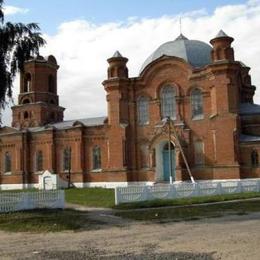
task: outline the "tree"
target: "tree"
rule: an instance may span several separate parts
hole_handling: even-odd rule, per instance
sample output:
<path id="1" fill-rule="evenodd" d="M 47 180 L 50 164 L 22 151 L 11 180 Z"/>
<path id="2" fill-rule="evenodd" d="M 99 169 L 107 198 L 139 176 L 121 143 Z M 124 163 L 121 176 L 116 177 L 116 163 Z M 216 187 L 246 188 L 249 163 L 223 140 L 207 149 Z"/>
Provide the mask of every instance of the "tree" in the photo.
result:
<path id="1" fill-rule="evenodd" d="M 37 23 L 29 23 L 29 24 L 5 22 L 4 19 L 4 13 L 3 8 L 4 0 L 0 0 L 0 111 L 4 108 L 7 103 L 6 98 L 12 99 L 12 91 L 13 81 L 17 72 L 22 72 L 23 68 L 24 62 L 34 56 L 39 55 L 39 48 L 45 44 L 45 40 L 41 37 L 40 28 Z M 0 115 L 0 124 L 1 122 L 1 113 Z"/>

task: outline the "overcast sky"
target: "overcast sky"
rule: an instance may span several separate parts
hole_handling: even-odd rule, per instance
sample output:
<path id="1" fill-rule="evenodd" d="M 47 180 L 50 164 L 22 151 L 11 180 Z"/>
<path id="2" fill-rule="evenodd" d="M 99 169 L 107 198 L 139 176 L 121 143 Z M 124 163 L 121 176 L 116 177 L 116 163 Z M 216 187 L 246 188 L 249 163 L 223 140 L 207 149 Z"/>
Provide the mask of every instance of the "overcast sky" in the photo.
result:
<path id="1" fill-rule="evenodd" d="M 130 76 L 137 76 L 143 62 L 158 46 L 167 41 L 174 40 L 180 33 L 179 17 L 182 17 L 182 32 L 188 38 L 208 42 L 222 29 L 229 35 L 235 38 L 233 45 L 236 59 L 242 61 L 251 67 L 252 83 L 258 87 L 256 93 L 255 102 L 260 104 L 260 0 L 238 1 L 225 0 L 209 1 L 145 0 L 94 0 L 76 0 L 72 1 L 56 0 L 46 0 L 42 1 L 28 0 L 24 1 L 18 0 L 6 1 L 6 20 L 25 22 L 39 22 L 48 45 L 41 51 L 43 55 L 54 54 L 60 66 L 58 77 L 58 90 L 60 98 L 60 105 L 66 107 L 65 119 L 74 119 L 106 115 L 106 109 L 105 92 L 101 83 L 106 78 L 107 64 L 106 59 L 112 56 L 117 49 L 129 59 L 128 65 Z M 5 124 L 10 124 L 11 120 L 10 108 L 5 110 L 3 119 Z M 16 104 L 18 86 L 16 82 L 14 90 L 14 100 Z"/>

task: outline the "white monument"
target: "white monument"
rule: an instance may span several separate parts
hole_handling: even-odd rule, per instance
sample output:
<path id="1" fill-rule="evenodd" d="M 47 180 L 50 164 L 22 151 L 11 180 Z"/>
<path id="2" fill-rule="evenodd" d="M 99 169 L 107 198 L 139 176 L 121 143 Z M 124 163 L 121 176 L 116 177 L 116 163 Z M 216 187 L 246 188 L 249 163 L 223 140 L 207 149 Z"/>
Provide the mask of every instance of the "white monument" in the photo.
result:
<path id="1" fill-rule="evenodd" d="M 58 179 L 59 179 L 58 175 L 54 174 L 53 174 L 47 170 L 45 171 L 44 171 L 42 175 L 39 175 L 39 189 L 46 190 L 54 190 L 58 188 L 59 188 L 59 183 Z"/>

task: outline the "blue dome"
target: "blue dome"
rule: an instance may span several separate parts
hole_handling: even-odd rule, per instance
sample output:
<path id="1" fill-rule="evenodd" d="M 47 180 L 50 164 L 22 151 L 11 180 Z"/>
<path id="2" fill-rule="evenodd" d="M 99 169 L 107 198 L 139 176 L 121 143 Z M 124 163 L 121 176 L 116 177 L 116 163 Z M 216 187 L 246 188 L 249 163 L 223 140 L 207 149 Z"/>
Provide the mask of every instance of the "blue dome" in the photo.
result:
<path id="1" fill-rule="evenodd" d="M 147 58 L 142 67 L 140 73 L 152 62 L 158 59 L 163 56 L 178 57 L 183 59 L 191 65 L 196 68 L 202 67 L 211 63 L 211 51 L 212 49 L 210 45 L 204 42 L 196 40 L 190 40 L 181 34 L 181 35 L 174 40 L 175 41 L 170 41 L 163 44 L 158 48 Z"/>

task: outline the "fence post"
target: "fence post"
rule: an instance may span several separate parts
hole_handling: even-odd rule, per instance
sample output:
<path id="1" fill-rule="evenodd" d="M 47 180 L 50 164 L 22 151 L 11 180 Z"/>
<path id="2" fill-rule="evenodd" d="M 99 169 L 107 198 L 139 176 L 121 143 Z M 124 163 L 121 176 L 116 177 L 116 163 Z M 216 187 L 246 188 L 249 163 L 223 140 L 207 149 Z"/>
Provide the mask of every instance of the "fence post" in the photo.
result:
<path id="1" fill-rule="evenodd" d="M 175 185 L 173 184 L 171 184 L 170 187 L 170 199 L 174 199 L 177 198 L 177 194 Z"/>
<path id="2" fill-rule="evenodd" d="M 63 209 L 65 206 L 65 191 L 63 190 L 56 190 L 56 192 L 59 192 L 62 198 L 61 201 L 61 208 Z"/>
<path id="3" fill-rule="evenodd" d="M 118 187 L 115 187 L 114 189 L 115 201 L 115 205 L 116 205 L 120 204 L 118 202 Z"/>
<path id="4" fill-rule="evenodd" d="M 201 192 L 200 185 L 199 183 L 195 183 L 193 184 L 194 186 L 195 191 L 194 195 L 197 196 L 201 196 Z"/>
<path id="5" fill-rule="evenodd" d="M 149 186 L 144 186 L 144 198 L 143 196 L 144 201 L 145 201 L 149 200 L 151 196 L 150 195 L 150 191 Z"/>
<path id="6" fill-rule="evenodd" d="M 237 184 L 238 186 L 238 193 L 242 193 L 243 192 L 243 188 L 241 180 L 240 182 L 239 180 Z"/>
<path id="7" fill-rule="evenodd" d="M 218 195 L 222 195 L 222 191 L 223 193 L 221 182 L 217 183 L 217 193 Z"/>

